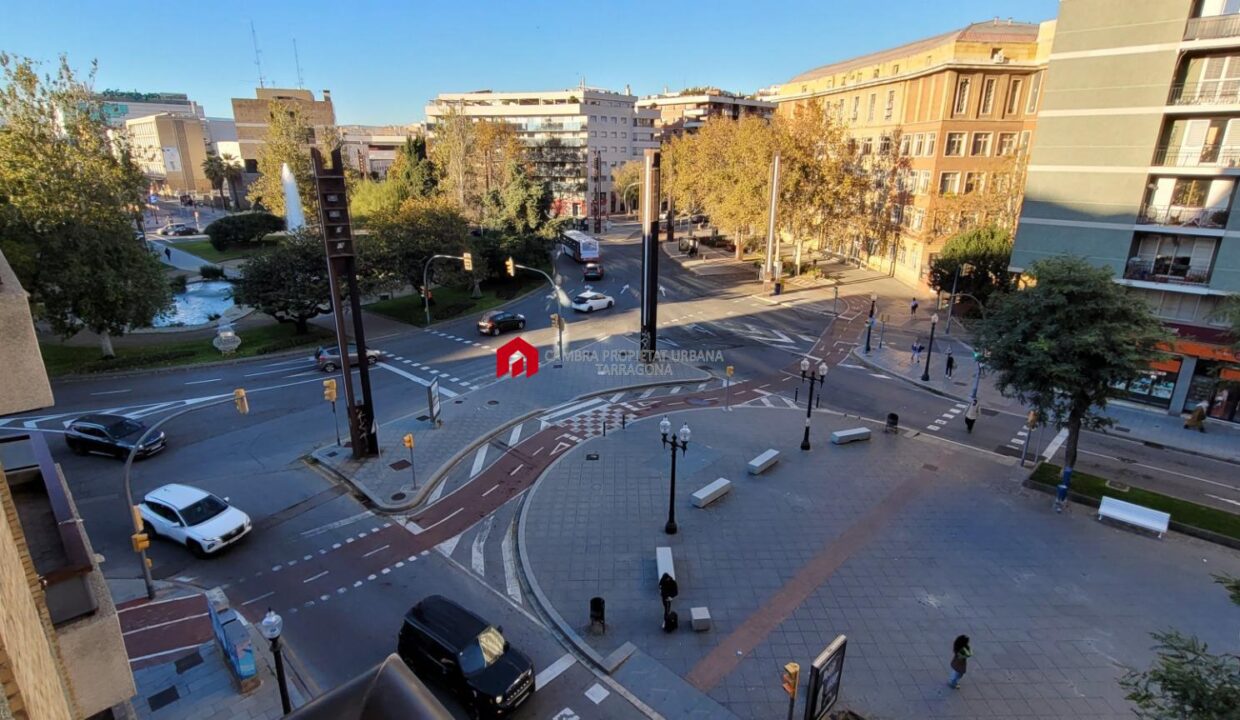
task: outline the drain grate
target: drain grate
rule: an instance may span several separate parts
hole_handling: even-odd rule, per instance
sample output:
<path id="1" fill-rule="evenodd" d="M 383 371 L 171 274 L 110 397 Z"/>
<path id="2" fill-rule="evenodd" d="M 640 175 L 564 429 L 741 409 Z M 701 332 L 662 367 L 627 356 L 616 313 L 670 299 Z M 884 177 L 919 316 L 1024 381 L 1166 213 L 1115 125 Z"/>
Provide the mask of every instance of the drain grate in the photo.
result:
<path id="1" fill-rule="evenodd" d="M 595 461 L 599 460 L 599 453 L 588 453 L 586 459 L 588 461 Z"/>
<path id="2" fill-rule="evenodd" d="M 389 467 L 395 471 L 399 471 L 410 468 L 411 464 L 408 460 L 402 459 L 395 462 L 390 463 Z"/>
<path id="3" fill-rule="evenodd" d="M 179 694 L 175 686 L 171 686 L 162 691 L 148 697 L 148 704 L 152 712 L 156 712 L 174 702 L 179 700 Z"/>
<path id="4" fill-rule="evenodd" d="M 982 415 L 989 416 L 996 416 L 999 414 L 997 410 L 986 408 L 981 408 Z"/>
<path id="5" fill-rule="evenodd" d="M 416 418 L 419 422 L 423 422 L 428 420 L 430 416 L 426 415 L 420 415 Z"/>
<path id="6" fill-rule="evenodd" d="M 495 400 L 488 400 L 486 405 L 493 406 L 499 404 L 499 401 Z"/>
<path id="7" fill-rule="evenodd" d="M 182 674 L 191 669 L 203 663 L 203 659 L 199 651 L 196 650 L 191 654 L 174 661 L 177 674 Z"/>
<path id="8" fill-rule="evenodd" d="M 396 501 L 401 501 L 407 498 L 407 494 L 403 492 L 398 492 L 391 495 L 391 500 Z"/>

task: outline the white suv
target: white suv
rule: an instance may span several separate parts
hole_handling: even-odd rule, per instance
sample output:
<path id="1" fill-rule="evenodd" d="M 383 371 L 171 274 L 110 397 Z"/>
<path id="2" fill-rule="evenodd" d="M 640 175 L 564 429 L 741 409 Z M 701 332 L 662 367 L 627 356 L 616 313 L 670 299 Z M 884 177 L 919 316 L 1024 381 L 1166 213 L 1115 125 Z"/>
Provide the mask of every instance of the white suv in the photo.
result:
<path id="1" fill-rule="evenodd" d="M 169 484 L 148 493 L 138 507 L 144 523 L 144 532 L 150 537 L 163 537 L 184 545 L 197 556 L 206 557 L 239 540 L 251 531 L 251 520 L 247 514 L 208 492 L 187 485 Z"/>

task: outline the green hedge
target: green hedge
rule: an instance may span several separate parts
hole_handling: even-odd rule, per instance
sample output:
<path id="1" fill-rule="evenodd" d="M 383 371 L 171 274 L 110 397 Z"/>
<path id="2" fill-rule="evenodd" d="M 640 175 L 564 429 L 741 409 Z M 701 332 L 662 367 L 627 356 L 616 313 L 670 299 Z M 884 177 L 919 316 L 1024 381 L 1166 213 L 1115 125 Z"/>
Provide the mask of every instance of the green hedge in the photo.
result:
<path id="1" fill-rule="evenodd" d="M 211 223 L 205 231 L 209 237 L 211 245 L 218 251 L 224 251 L 233 246 L 260 243 L 267 234 L 283 230 L 284 222 L 282 218 L 266 212 L 242 212 L 221 218 Z"/>

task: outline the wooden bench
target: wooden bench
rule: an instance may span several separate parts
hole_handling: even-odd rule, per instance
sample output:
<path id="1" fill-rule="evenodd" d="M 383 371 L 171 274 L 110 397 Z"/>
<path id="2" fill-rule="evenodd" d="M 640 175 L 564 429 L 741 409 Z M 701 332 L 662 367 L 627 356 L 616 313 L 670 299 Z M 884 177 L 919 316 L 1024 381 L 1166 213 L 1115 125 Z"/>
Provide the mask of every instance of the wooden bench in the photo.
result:
<path id="1" fill-rule="evenodd" d="M 656 561 L 657 565 L 656 584 L 661 580 L 664 574 L 669 574 L 674 581 L 676 577 L 671 547 L 656 547 Z"/>
<path id="2" fill-rule="evenodd" d="M 870 429 L 863 427 L 849 429 L 832 432 L 831 437 L 831 443 L 839 445 L 857 441 L 869 440 L 871 437 L 871 433 Z"/>
<path id="3" fill-rule="evenodd" d="M 692 494 L 693 505 L 699 508 L 703 508 L 730 492 L 732 485 L 729 480 L 721 477 Z"/>
<path id="4" fill-rule="evenodd" d="M 778 460 L 780 455 L 779 451 L 773 449 L 769 449 L 748 462 L 748 473 L 752 475 L 758 475 L 765 471 L 775 464 Z"/>
<path id="5" fill-rule="evenodd" d="M 1103 496 L 1097 515 L 1099 520 L 1105 517 L 1123 522 L 1155 532 L 1161 538 L 1169 528 L 1170 514 L 1106 496 Z"/>

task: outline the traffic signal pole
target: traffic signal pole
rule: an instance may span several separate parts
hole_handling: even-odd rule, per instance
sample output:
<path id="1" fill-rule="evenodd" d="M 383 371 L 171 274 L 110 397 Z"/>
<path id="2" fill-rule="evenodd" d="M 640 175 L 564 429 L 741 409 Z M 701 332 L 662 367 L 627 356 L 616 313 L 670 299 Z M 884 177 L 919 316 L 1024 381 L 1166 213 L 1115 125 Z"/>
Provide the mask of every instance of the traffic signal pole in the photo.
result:
<path id="1" fill-rule="evenodd" d="M 472 272 L 473 268 L 472 257 L 470 253 L 467 252 L 460 256 L 437 254 L 430 257 L 424 265 L 423 282 L 422 288 L 425 311 L 426 325 L 428 328 L 431 323 L 430 298 L 430 289 L 428 283 L 428 274 L 432 261 L 439 259 L 452 259 L 464 262 L 464 270 Z"/>
<path id="2" fill-rule="evenodd" d="M 515 277 L 516 268 L 539 273 L 546 279 L 553 289 L 557 305 L 560 305 L 560 299 L 563 294 L 561 289 L 551 276 L 539 269 L 517 264 L 511 257 L 506 260 L 505 266 L 510 277 Z M 563 333 L 565 322 L 561 314 L 552 314 L 552 322 L 556 325 L 558 332 L 558 358 L 562 365 L 564 355 L 563 342 Z M 562 367 L 559 363 L 556 367 Z"/>

